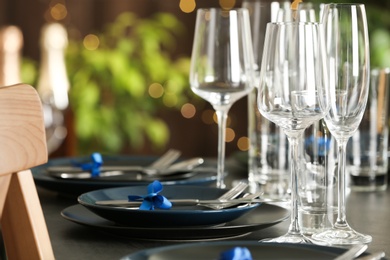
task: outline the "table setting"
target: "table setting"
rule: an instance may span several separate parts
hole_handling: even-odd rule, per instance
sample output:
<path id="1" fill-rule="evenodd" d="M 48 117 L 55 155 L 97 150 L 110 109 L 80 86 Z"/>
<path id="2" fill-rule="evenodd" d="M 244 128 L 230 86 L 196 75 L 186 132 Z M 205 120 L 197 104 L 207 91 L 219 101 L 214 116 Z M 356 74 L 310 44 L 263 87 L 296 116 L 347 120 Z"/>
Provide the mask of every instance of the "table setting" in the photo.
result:
<path id="1" fill-rule="evenodd" d="M 154 156 L 104 155 L 96 154 L 101 157 L 102 165 L 95 165 L 99 172 L 98 176 L 93 176 L 92 170 L 83 169 L 79 164 L 93 164 L 93 156 L 72 157 L 51 159 L 48 163 L 32 169 L 34 179 L 37 185 L 46 189 L 58 192 L 64 195 L 76 197 L 82 193 L 93 190 L 113 187 L 128 186 L 145 185 L 154 180 L 159 180 L 165 185 L 179 184 L 182 185 L 210 185 L 215 182 L 216 178 L 215 174 L 216 170 L 215 164 L 212 160 L 206 161 L 202 158 L 181 159 L 177 150 L 171 149 L 163 155 L 159 157 Z M 142 167 L 149 167 L 162 159 L 163 165 L 156 165 L 156 169 L 163 172 L 157 175 L 142 173 Z M 168 161 L 165 161 L 164 155 L 168 155 Z M 173 152 L 174 157 L 170 157 L 170 152 Z"/>
<path id="2" fill-rule="evenodd" d="M 160 157 L 144 156 L 112 156 L 95 153 L 87 157 L 51 159 L 47 164 L 31 169 L 37 186 L 45 190 L 48 201 L 55 201 L 52 194 L 60 194 L 65 201 L 56 206 L 48 206 L 46 210 L 59 209 L 64 227 L 70 227 L 67 243 L 84 232 L 85 240 L 77 239 L 83 249 L 93 245 L 84 256 L 99 251 L 104 259 L 110 255 L 117 259 L 216 259 L 233 260 L 268 259 L 384 259 L 390 244 L 388 236 L 389 191 L 381 186 L 381 191 L 366 193 L 347 188 L 351 161 L 358 165 L 354 156 L 361 153 L 347 152 L 347 144 L 350 139 L 359 140 L 354 134 L 359 131 L 370 95 L 370 66 L 368 29 L 364 4 L 324 4 L 321 8 L 322 19 L 308 14 L 316 11 L 297 0 L 282 7 L 274 20 L 266 21 L 261 51 L 251 27 L 255 26 L 249 0 L 245 8 L 199 8 L 197 12 L 191 61 L 189 84 L 194 93 L 209 102 L 214 108 L 218 120 L 218 157 L 215 161 L 202 158 L 180 158 L 180 152 L 172 149 Z M 239 99 L 251 94 L 253 90 L 256 94 L 256 108 L 263 118 L 277 127 L 278 148 L 272 150 L 277 156 L 264 155 L 261 172 L 254 163 L 253 154 L 248 155 L 248 167 L 243 167 L 231 158 L 225 158 L 225 132 L 228 110 Z M 279 166 L 271 170 L 270 158 L 277 158 Z M 244 180 L 236 174 L 244 169 L 248 178 Z M 377 213 L 381 228 L 374 228 Z M 106 240 L 111 241 L 103 253 Z M 58 240 L 58 232 L 54 229 L 54 237 Z M 49 217 L 48 226 L 54 225 Z M 45 195 L 42 205 L 45 212 Z"/>

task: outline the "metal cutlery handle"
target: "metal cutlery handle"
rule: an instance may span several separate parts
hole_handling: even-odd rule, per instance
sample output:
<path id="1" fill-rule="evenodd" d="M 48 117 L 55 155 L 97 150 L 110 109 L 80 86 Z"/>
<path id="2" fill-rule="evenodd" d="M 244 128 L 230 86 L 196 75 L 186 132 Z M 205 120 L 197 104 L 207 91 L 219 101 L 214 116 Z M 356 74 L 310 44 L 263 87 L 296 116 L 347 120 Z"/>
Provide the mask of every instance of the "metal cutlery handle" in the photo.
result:
<path id="1" fill-rule="evenodd" d="M 205 204 L 213 204 L 217 205 L 230 204 L 235 203 L 233 204 L 250 203 L 257 203 L 278 202 L 286 201 L 284 200 L 260 199 L 253 199 L 239 198 L 241 199 L 225 200 L 210 200 L 188 199 L 171 199 L 172 204 L 177 205 L 193 206 Z M 143 202 L 141 201 L 116 200 L 108 200 L 104 201 L 96 201 L 95 204 L 101 206 L 138 206 Z"/>
<path id="2" fill-rule="evenodd" d="M 341 255 L 335 258 L 334 260 L 350 260 L 355 258 L 362 254 L 366 250 L 368 246 L 365 244 L 358 244 L 360 245 L 355 245 L 348 250 L 344 253 Z"/>
<path id="3" fill-rule="evenodd" d="M 129 172 L 141 172 L 144 168 L 145 167 L 133 165 L 135 166 L 127 166 L 123 165 L 125 166 L 102 166 L 100 169 L 101 172 L 112 171 L 119 171 L 124 172 L 128 171 Z M 48 172 L 53 173 L 67 173 L 69 174 L 85 172 L 79 167 L 71 166 L 51 166 L 46 168 Z"/>
<path id="4" fill-rule="evenodd" d="M 380 260 L 385 257 L 385 252 L 379 251 L 381 252 L 375 252 L 371 254 L 364 256 L 362 256 L 355 259 L 357 260 Z"/>

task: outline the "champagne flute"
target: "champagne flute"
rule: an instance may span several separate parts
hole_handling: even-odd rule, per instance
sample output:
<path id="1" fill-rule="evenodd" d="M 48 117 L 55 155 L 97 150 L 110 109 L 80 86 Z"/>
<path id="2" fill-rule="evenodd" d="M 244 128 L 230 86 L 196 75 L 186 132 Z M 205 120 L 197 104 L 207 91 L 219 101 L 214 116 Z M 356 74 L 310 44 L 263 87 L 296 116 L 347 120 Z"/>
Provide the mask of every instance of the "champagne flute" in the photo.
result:
<path id="1" fill-rule="evenodd" d="M 190 80 L 191 88 L 194 93 L 211 103 L 216 112 L 218 120 L 218 154 L 217 187 L 224 188 L 224 171 L 226 123 L 228 111 L 234 102 L 246 95 L 250 92 L 254 85 L 254 62 L 249 17 L 248 10 L 243 8 L 227 10 L 215 8 L 209 9 L 198 9 L 197 14 L 193 47 L 191 59 Z"/>
<path id="2" fill-rule="evenodd" d="M 371 236 L 358 233 L 349 226 L 346 219 L 345 200 L 345 178 L 346 146 L 349 139 L 357 129 L 361 121 L 366 105 L 368 96 L 370 71 L 369 46 L 368 31 L 364 4 L 327 4 L 324 9 L 323 22 L 325 29 L 325 35 L 327 46 L 327 55 L 329 70 L 329 83 L 331 104 L 329 113 L 325 117 L 325 121 L 331 133 L 335 138 L 337 142 L 338 178 L 338 214 L 336 222 L 331 229 L 325 231 L 312 236 L 313 242 L 335 245 L 346 245 L 371 242 Z"/>
<path id="3" fill-rule="evenodd" d="M 299 162 L 299 148 L 302 135 L 305 129 L 313 123 L 323 118 L 328 109 L 329 104 L 328 97 L 326 61 L 322 24 L 306 22 L 279 22 L 267 24 L 265 44 L 260 75 L 260 83 L 258 97 L 258 107 L 262 115 L 283 129 L 289 141 L 291 158 L 291 222 L 288 232 L 283 236 L 262 241 L 273 242 L 306 243 L 310 242 L 302 234 L 298 222 L 298 201 L 297 174 L 302 166 Z"/>

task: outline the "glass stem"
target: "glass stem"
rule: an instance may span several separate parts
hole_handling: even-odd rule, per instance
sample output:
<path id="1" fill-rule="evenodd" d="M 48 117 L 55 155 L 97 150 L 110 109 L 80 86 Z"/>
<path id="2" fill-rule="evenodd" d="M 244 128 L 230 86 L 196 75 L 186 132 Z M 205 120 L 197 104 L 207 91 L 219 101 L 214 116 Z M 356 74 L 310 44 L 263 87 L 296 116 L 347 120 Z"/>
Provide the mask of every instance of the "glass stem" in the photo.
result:
<path id="1" fill-rule="evenodd" d="M 226 186 L 224 182 L 225 162 L 225 148 L 226 130 L 226 126 L 229 107 L 223 106 L 225 107 L 218 107 L 218 109 L 216 109 L 215 108 L 218 122 L 218 154 L 217 175 L 217 179 L 216 184 L 217 188 L 225 188 Z"/>
<path id="2" fill-rule="evenodd" d="M 337 174 L 338 180 L 338 216 L 335 225 L 335 227 L 340 228 L 347 227 L 348 225 L 346 221 L 345 195 L 346 185 L 345 178 L 346 156 L 346 152 L 347 140 L 339 140 L 338 143 L 338 176 Z"/>
<path id="3" fill-rule="evenodd" d="M 296 136 L 288 136 L 289 141 L 290 145 L 291 165 L 291 207 L 292 212 L 291 213 L 291 221 L 288 232 L 290 234 L 300 234 L 300 229 L 298 221 L 298 182 L 297 177 L 299 169 L 299 164 L 300 160 L 299 155 L 299 141 L 302 133 Z"/>

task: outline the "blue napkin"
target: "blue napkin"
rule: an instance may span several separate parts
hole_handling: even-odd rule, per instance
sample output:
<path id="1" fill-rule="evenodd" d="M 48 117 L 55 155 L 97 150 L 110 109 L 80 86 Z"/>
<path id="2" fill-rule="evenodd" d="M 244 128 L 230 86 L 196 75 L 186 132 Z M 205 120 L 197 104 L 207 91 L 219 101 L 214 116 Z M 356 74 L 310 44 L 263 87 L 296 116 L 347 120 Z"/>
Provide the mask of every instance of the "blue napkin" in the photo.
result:
<path id="1" fill-rule="evenodd" d="M 233 248 L 228 250 L 221 253 L 220 256 L 219 260 L 252 260 L 252 257 L 250 251 L 245 247 L 235 247 Z"/>
<path id="2" fill-rule="evenodd" d="M 91 176 L 94 177 L 98 177 L 100 174 L 100 167 L 102 166 L 103 162 L 102 156 L 101 154 L 96 152 L 96 153 L 91 154 L 90 159 L 91 157 L 91 161 L 86 163 L 83 163 L 73 162 L 73 166 L 74 165 L 81 168 L 82 170 L 91 172 Z"/>
<path id="3" fill-rule="evenodd" d="M 135 195 L 129 195 L 127 200 L 132 201 L 143 200 L 141 206 L 138 208 L 141 210 L 153 210 L 156 208 L 164 209 L 168 209 L 172 207 L 172 203 L 165 197 L 161 195 L 157 194 L 162 191 L 163 187 L 161 183 L 159 181 L 155 180 L 150 184 L 148 185 L 147 190 L 148 194 L 143 196 Z"/>

